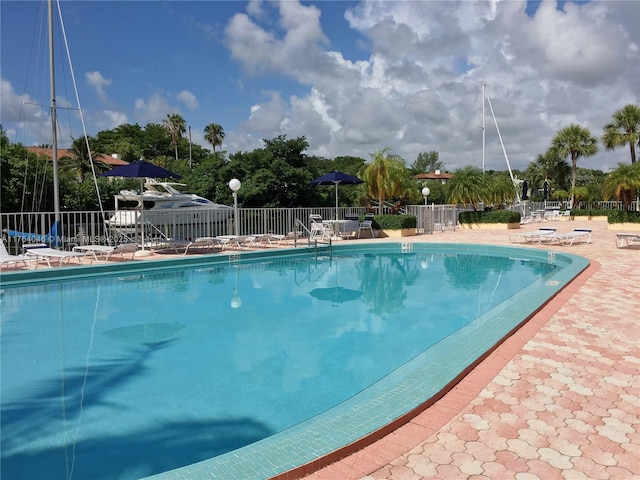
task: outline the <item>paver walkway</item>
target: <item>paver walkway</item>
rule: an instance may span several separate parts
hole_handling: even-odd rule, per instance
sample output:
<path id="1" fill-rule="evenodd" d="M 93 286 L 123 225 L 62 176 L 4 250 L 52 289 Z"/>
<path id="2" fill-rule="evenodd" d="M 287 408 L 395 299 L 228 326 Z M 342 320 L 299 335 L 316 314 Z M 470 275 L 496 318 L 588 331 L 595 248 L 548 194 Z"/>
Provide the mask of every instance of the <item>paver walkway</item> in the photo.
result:
<path id="1" fill-rule="evenodd" d="M 568 246 L 526 245 L 530 248 L 561 250 L 590 258 L 592 266 L 494 352 L 467 377 L 436 404 L 393 433 L 358 452 L 306 477 L 310 480 L 514 479 L 520 480 L 587 479 L 640 480 L 640 248 L 616 249 L 614 231 L 607 230 L 606 222 L 573 221 L 554 224 L 561 232 L 577 228 L 593 228 L 592 243 Z M 507 231 L 482 231 L 471 230 L 412 237 L 409 241 L 510 244 Z M 521 231 L 535 230 L 538 225 L 527 225 Z"/>

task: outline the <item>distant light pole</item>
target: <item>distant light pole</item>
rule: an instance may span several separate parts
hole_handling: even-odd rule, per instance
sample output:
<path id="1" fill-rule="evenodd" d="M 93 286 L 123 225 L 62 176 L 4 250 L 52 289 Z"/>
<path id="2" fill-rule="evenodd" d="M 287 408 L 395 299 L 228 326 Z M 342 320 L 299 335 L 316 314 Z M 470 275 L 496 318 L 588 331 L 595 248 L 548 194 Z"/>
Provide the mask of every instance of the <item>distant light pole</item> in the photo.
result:
<path id="1" fill-rule="evenodd" d="M 422 194 L 424 197 L 425 202 L 425 206 L 427 206 L 427 200 L 429 193 L 430 195 L 430 190 L 428 187 L 424 187 L 422 190 Z"/>
<path id="2" fill-rule="evenodd" d="M 241 187 L 241 181 L 235 178 L 230 180 L 228 184 L 233 193 L 234 203 L 234 218 L 235 236 L 239 236 L 238 210 L 237 192 Z"/>

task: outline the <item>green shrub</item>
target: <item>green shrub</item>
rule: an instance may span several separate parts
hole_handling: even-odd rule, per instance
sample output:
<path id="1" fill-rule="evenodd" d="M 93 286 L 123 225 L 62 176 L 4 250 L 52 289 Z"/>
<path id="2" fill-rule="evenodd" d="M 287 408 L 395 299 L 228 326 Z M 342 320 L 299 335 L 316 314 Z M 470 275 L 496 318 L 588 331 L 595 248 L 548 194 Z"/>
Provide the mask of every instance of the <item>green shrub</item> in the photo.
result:
<path id="1" fill-rule="evenodd" d="M 372 224 L 373 228 L 379 230 L 396 230 L 416 228 L 417 224 L 417 219 L 415 215 L 376 215 Z"/>
<path id="2" fill-rule="evenodd" d="M 571 215 L 575 217 L 594 216 L 607 216 L 612 210 L 596 209 L 575 209 L 571 211 Z"/>
<path id="3" fill-rule="evenodd" d="M 464 224 L 499 223 L 520 223 L 521 219 L 521 215 L 520 212 L 504 210 L 497 210 L 493 211 L 471 211 L 461 212 L 459 215 L 459 222 Z"/>
<path id="4" fill-rule="evenodd" d="M 615 210 L 608 210 L 607 213 L 608 223 L 640 223 L 640 212 L 635 211 Z"/>

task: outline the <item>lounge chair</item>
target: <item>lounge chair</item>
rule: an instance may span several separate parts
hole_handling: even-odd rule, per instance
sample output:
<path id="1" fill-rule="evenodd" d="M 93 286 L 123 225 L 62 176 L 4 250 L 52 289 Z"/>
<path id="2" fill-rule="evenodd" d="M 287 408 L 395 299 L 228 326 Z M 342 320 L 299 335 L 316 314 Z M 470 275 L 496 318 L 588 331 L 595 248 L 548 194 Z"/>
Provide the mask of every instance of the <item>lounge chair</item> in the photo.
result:
<path id="1" fill-rule="evenodd" d="M 640 245 L 640 233 L 616 233 L 616 244 L 617 248 L 621 248 L 629 246 L 636 244 Z"/>
<path id="2" fill-rule="evenodd" d="M 552 234 L 556 232 L 556 228 L 540 228 L 534 231 L 521 233 L 509 234 L 509 236 L 511 243 L 520 243 L 520 240 L 524 240 L 524 242 L 529 243 L 538 242 L 536 243 L 541 243 L 541 238 Z"/>
<path id="3" fill-rule="evenodd" d="M 137 244 L 133 243 L 126 243 L 115 246 L 97 245 L 87 245 L 77 246 L 73 248 L 73 252 L 84 252 L 93 256 L 94 260 L 98 261 L 100 257 L 104 257 L 104 262 L 108 262 L 112 255 L 120 255 L 121 259 L 125 259 L 124 254 L 131 253 L 131 261 L 139 248 Z"/>
<path id="4" fill-rule="evenodd" d="M 23 255 L 15 255 L 9 254 L 7 250 L 3 241 L 0 241 L 0 266 L 10 266 L 12 265 L 16 267 L 21 263 L 25 268 L 34 261 L 37 269 L 37 262 L 32 258 L 28 258 Z"/>
<path id="5" fill-rule="evenodd" d="M 213 237 L 198 237 L 189 243 L 185 248 L 183 255 L 187 255 L 189 250 L 193 248 L 200 249 L 204 248 L 209 249 L 213 249 L 216 247 L 220 247 L 222 250 L 222 242 L 219 238 Z"/>
<path id="6" fill-rule="evenodd" d="M 577 239 L 582 243 L 586 242 L 589 245 L 591 238 L 591 229 L 574 229 L 572 232 L 554 233 L 547 235 L 541 237 L 541 243 L 546 243 L 551 244 L 556 243 L 560 245 L 572 245 Z"/>
<path id="7" fill-rule="evenodd" d="M 48 266 L 51 267 L 51 259 L 58 259 L 58 266 L 62 266 L 64 262 L 70 263 L 71 259 L 77 259 L 78 264 L 82 264 L 82 258 L 87 257 L 94 258 L 96 257 L 89 252 L 72 252 L 54 249 L 49 247 L 45 244 L 25 244 L 23 247 L 25 251 L 25 255 L 33 257 L 38 261 L 45 260 Z"/>

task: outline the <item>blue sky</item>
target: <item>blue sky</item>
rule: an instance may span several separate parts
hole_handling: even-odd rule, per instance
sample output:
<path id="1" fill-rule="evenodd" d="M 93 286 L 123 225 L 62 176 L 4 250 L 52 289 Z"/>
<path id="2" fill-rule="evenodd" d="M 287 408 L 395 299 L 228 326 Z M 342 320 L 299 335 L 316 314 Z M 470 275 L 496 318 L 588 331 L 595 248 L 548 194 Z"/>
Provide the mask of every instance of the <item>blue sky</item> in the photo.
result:
<path id="1" fill-rule="evenodd" d="M 522 169 L 547 149 L 555 132 L 571 123 L 581 124 L 599 137 L 614 111 L 629 103 L 640 104 L 640 8 L 635 1 L 459 1 L 286 1 L 282 2 L 202 1 L 61 1 L 61 10 L 88 134 L 126 123 L 162 122 L 167 114 L 180 113 L 191 128 L 193 141 L 207 147 L 202 131 L 208 123 L 220 123 L 227 134 L 222 148 L 230 153 L 262 147 L 262 141 L 285 133 L 290 139 L 305 134 L 310 145 L 307 153 L 328 157 L 352 155 L 369 159 L 371 153 L 387 147 L 411 164 L 419 153 L 436 150 L 449 171 L 467 165 L 482 166 L 481 83 L 485 82 L 511 166 Z M 25 144 L 48 143 L 46 111 L 28 103 L 49 104 L 47 54 L 44 28 L 46 9 L 44 2 L 1 0 L 0 121 L 11 139 Z M 486 109 L 486 169 L 506 169 L 506 164 L 488 105 Z M 630 159 L 626 148 L 580 160 L 579 165 L 606 170 Z M 57 68 L 57 105 L 76 104 L 68 67 Z M 75 110 L 59 111 L 62 146 L 82 133 Z M 58 38 L 57 60 L 67 59 Z"/>

